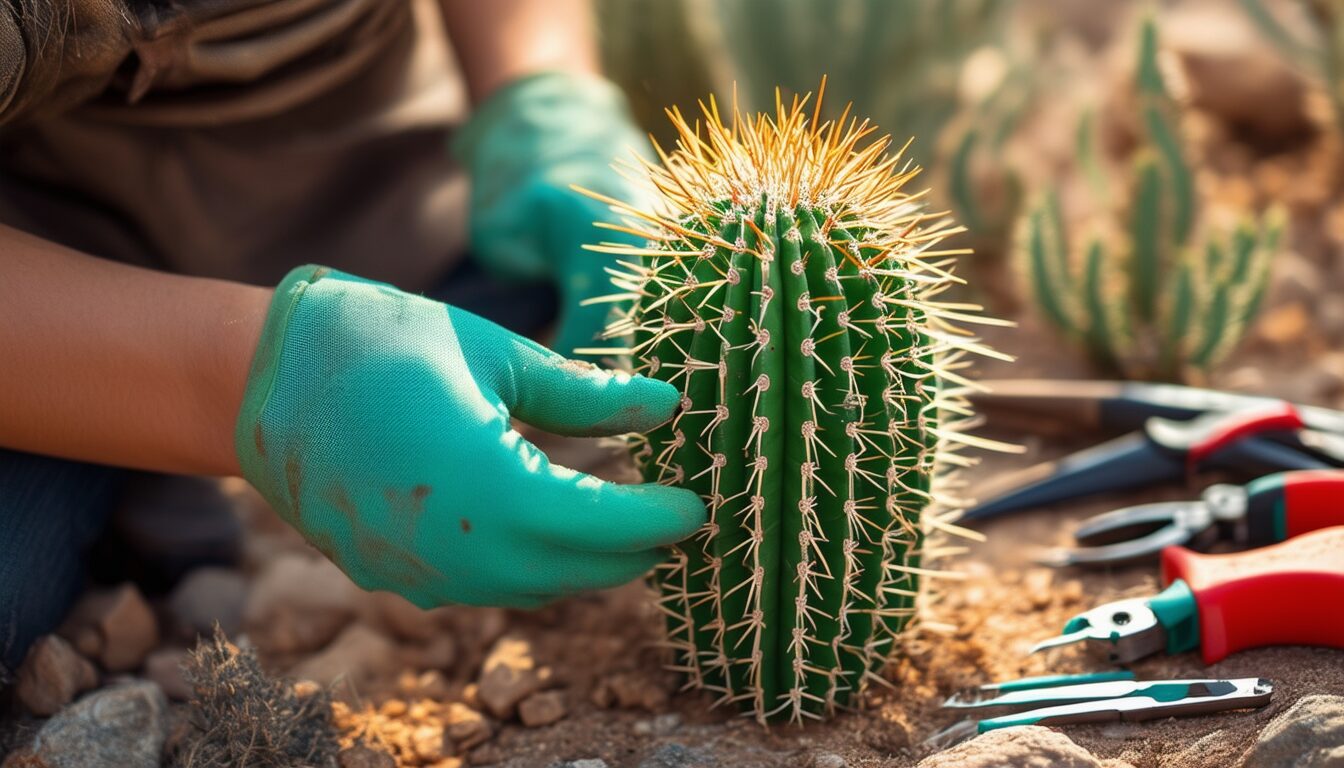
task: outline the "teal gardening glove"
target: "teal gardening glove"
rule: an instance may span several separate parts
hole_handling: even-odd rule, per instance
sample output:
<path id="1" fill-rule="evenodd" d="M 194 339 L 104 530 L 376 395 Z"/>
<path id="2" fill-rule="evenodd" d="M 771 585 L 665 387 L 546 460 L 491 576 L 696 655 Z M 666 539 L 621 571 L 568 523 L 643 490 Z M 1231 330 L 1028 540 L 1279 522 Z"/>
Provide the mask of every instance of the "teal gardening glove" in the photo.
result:
<path id="1" fill-rule="evenodd" d="M 603 303 L 580 307 L 582 300 L 614 292 L 603 268 L 614 265 L 612 257 L 581 249 L 586 243 L 632 241 L 630 235 L 593 227 L 594 221 L 618 221 L 607 205 L 571 190 L 572 184 L 618 199 L 637 203 L 637 191 L 610 166 L 617 157 L 629 158 L 632 149 L 647 153 L 648 142 L 631 121 L 623 94 L 615 85 L 598 78 L 558 72 L 523 77 L 489 95 L 457 137 L 452 148 L 471 176 L 470 237 L 472 251 L 485 267 L 506 277 L 554 279 L 559 289 L 562 307 L 553 348 L 568 356 L 577 348 L 594 347 L 611 306 Z"/>
<path id="2" fill-rule="evenodd" d="M 377 283 L 309 265 L 292 271 L 277 289 L 254 360 L 234 436 L 243 474 L 285 519 L 363 588 L 394 591 L 423 607 L 454 603 L 532 607 L 573 592 L 617 585 L 638 577 L 665 557 L 661 547 L 691 535 L 706 520 L 702 501 L 691 491 L 652 485 L 615 485 L 556 465 L 511 427 L 511 415 L 548 431 L 570 435 L 606 435 L 646 429 L 671 417 L 680 394 L 665 382 L 605 372 L 560 356 L 475 315 Z"/>

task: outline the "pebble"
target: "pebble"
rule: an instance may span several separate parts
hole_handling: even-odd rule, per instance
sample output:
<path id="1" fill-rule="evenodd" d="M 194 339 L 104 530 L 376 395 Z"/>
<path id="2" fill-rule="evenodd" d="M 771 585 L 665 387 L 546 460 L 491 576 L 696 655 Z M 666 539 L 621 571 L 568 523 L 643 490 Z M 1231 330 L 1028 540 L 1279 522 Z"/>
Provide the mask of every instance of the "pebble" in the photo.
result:
<path id="1" fill-rule="evenodd" d="M 639 721 L 633 725 L 633 731 L 638 735 L 664 736 L 676 730 L 681 725 L 681 716 L 675 713 L 667 713 L 656 717 Z"/>
<path id="2" fill-rule="evenodd" d="M 339 768 L 397 768 L 397 763 L 394 757 L 386 752 L 361 745 L 357 745 L 343 750 L 338 755 L 337 761 Z"/>
<path id="3" fill-rule="evenodd" d="M 659 746 L 647 755 L 639 764 L 638 768 L 711 768 L 717 765 L 717 761 L 707 752 L 703 750 L 689 748 L 677 743 L 670 743 Z"/>
<path id="4" fill-rule="evenodd" d="M 538 727 L 552 724 L 564 718 L 568 712 L 567 702 L 562 691 L 546 691 L 532 694 L 518 703 L 518 712 L 521 722 L 528 727 Z"/>
<path id="5" fill-rule="evenodd" d="M 999 768 L 1003 766 L 1049 766 L 1053 768 L 1100 768 L 1101 762 L 1090 753 L 1059 732 L 1041 726 L 1026 726 L 992 730 L 946 750 L 927 757 L 918 764 L 917 768 Z M 1112 761 L 1109 766 L 1118 766 Z"/>
<path id="6" fill-rule="evenodd" d="M 183 675 L 183 664 L 187 656 L 187 650 L 179 648 L 163 648 L 151 652 L 144 662 L 145 677 L 157 684 L 169 699 L 177 701 L 188 701 L 191 697 L 193 691 Z"/>
<path id="7" fill-rule="evenodd" d="M 485 659 L 478 683 L 477 697 L 483 706 L 496 718 L 507 719 L 513 715 L 519 702 L 543 688 L 551 677 L 551 669 L 538 665 L 533 656 L 532 647 L 527 640 L 516 637 L 504 637 L 497 641 Z"/>
<path id="8" fill-rule="evenodd" d="M 392 677 L 396 672 L 395 644 L 379 632 L 361 624 L 351 624 L 326 648 L 296 665 L 289 673 L 292 677 L 312 681 L 325 686 L 335 685 L 339 681 L 350 687 L 352 694 L 368 690 L 373 683 L 381 679 Z"/>
<path id="9" fill-rule="evenodd" d="M 847 768 L 847 763 L 845 759 L 839 755 L 834 753 L 823 752 L 813 756 L 811 763 L 811 768 Z"/>
<path id="10" fill-rule="evenodd" d="M 189 640 L 198 636 L 211 637 L 216 622 L 227 637 L 234 637 L 242 630 L 244 605 L 247 598 L 247 584 L 242 574 L 233 569 L 217 567 L 204 567 L 191 571 L 177 586 L 168 597 L 167 606 L 176 630 Z"/>
<path id="11" fill-rule="evenodd" d="M 38 732 L 30 749 L 35 764 L 50 768 L 158 768 L 167 729 L 167 701 L 158 686 L 149 681 L 133 680 L 88 694 L 47 721 Z"/>
<path id="12" fill-rule="evenodd" d="M 597 758 L 583 759 L 553 763 L 546 768 L 610 768 L 608 764 L 604 760 Z"/>
<path id="13" fill-rule="evenodd" d="M 448 705 L 445 719 L 447 735 L 464 751 L 485 742 L 492 736 L 493 729 L 489 721 L 479 712 L 459 702 L 453 702 Z"/>
<path id="14" fill-rule="evenodd" d="M 71 701 L 79 694 L 96 686 L 97 672 L 93 665 L 81 656 L 63 639 L 56 635 L 41 636 L 30 648 L 17 674 L 16 691 L 19 699 L 27 710 L 35 715 L 46 717 L 54 714 Z"/>
<path id="15" fill-rule="evenodd" d="M 352 619 L 363 593 L 332 562 L 300 553 L 286 553 L 271 561 L 255 580 L 244 607 L 243 625 L 258 648 L 268 653 L 285 654 L 312 652 L 328 644 Z"/>
<path id="16" fill-rule="evenodd" d="M 80 653 L 97 660 L 105 670 L 112 672 L 127 672 L 138 668 L 146 656 L 158 643 L 158 624 L 153 611 L 135 586 L 129 582 L 110 589 L 89 591 L 80 599 L 59 632 L 71 641 Z"/>
<path id="17" fill-rule="evenodd" d="M 1243 768 L 1265 768 L 1284 766 L 1323 768 L 1344 766 L 1344 696 L 1319 694 L 1304 696 L 1274 718 L 1261 732 L 1244 757 Z"/>
<path id="18" fill-rule="evenodd" d="M 427 762 L 434 762 L 444 757 L 445 747 L 445 730 L 443 726 L 427 725 L 417 726 L 411 734 L 411 743 L 416 756 L 421 760 Z"/>
<path id="19" fill-rule="evenodd" d="M 664 708 L 668 701 L 668 693 L 657 680 L 640 673 L 631 672 L 613 675 L 600 681 L 593 691 L 592 700 L 595 705 L 604 709 L 616 706 L 625 709 L 642 709 L 648 711 L 657 711 Z"/>
<path id="20" fill-rule="evenodd" d="M 1033 608 L 1040 609 L 1044 608 L 1051 603 L 1053 594 L 1051 589 L 1054 575 L 1049 569 L 1041 568 L 1033 568 L 1025 573 L 1023 584 L 1023 589 Z"/>

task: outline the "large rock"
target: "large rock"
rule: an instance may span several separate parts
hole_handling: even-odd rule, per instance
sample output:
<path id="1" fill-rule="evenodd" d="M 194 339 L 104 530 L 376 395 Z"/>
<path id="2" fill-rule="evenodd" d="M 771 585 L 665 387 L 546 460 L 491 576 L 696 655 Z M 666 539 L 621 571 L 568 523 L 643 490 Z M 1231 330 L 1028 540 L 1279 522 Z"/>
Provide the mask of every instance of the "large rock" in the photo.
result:
<path id="1" fill-rule="evenodd" d="M 389 679 L 396 674 L 397 662 L 395 644 L 382 634 L 361 624 L 351 624 L 326 648 L 319 653 L 305 660 L 290 670 L 290 676 L 303 680 L 311 680 L 327 687 L 340 682 L 348 685 L 354 694 L 366 691 L 376 682 Z"/>
<path id="2" fill-rule="evenodd" d="M 93 665 L 81 656 L 61 636 L 47 635 L 38 639 L 30 648 L 17 675 L 16 691 L 20 701 L 33 714 L 44 717 L 51 716 L 73 700 L 76 695 L 92 688 L 97 684 L 97 673 Z"/>
<path id="3" fill-rule="evenodd" d="M 1026 726 L 992 730 L 949 749 L 930 756 L 921 761 L 916 768 L 1001 768 L 1008 765 L 1017 768 L 1099 768 L 1103 765 L 1097 758 L 1061 733 L 1039 726 Z"/>
<path id="4" fill-rule="evenodd" d="M 147 654 L 157 645 L 159 637 L 157 620 L 148 603 L 133 584 L 125 583 L 114 588 L 88 592 L 81 598 L 60 630 L 60 634 L 70 640 L 79 652 L 98 661 L 106 670 L 114 672 L 132 671 L 139 667 Z"/>
<path id="5" fill-rule="evenodd" d="M 281 654 L 312 652 L 326 645 L 351 621 L 360 603 L 362 592 L 330 561 L 298 553 L 289 553 L 277 557 L 258 576 L 246 601 L 243 618 L 244 628 L 259 648 L 267 652 Z"/>
<path id="6" fill-rule="evenodd" d="M 31 749 L 36 764 L 54 768 L 158 768 L 167 729 L 167 702 L 161 690 L 150 681 L 132 681 L 90 693 L 48 720 L 38 732 Z"/>
<path id="7" fill-rule="evenodd" d="M 513 715 L 519 702 L 543 688 L 551 678 L 551 670 L 538 664 L 534 658 L 531 646 L 527 640 L 515 637 L 505 637 L 498 640 L 484 661 L 478 685 L 478 699 L 491 714 L 500 719 L 507 719 Z"/>
<path id="8" fill-rule="evenodd" d="M 216 567 L 203 567 L 190 572 L 172 592 L 167 603 L 177 631 L 189 639 L 199 636 L 210 637 L 216 622 L 227 636 L 234 637 L 241 631 L 244 605 L 247 597 L 247 584 L 241 573 L 232 569 Z"/>
<path id="9" fill-rule="evenodd" d="M 1344 696 L 1320 694 L 1305 696 L 1279 714 L 1265 727 L 1244 757 L 1243 768 L 1344 768 Z"/>

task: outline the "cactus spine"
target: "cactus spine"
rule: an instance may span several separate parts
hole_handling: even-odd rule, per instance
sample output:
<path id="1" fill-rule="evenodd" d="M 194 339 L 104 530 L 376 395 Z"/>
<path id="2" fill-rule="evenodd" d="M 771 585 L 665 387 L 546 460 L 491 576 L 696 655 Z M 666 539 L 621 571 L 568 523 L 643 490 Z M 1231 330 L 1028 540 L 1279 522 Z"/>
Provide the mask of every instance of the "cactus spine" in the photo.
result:
<path id="1" fill-rule="evenodd" d="M 954 279 L 948 270 L 951 253 L 936 247 L 952 225 L 923 211 L 920 199 L 901 190 L 916 171 L 863 121 L 817 121 L 797 98 L 788 109 L 778 102 L 775 117 L 734 115 L 726 127 L 711 99 L 701 128 L 670 112 L 679 134 L 676 150 L 636 169 L 660 193 L 660 210 L 639 210 L 607 198 L 648 246 L 591 246 L 624 257 L 613 281 L 634 306 L 608 329 L 608 338 L 626 340 L 633 370 L 673 383 L 684 393 L 682 409 L 668 424 L 632 439 L 636 460 L 647 480 L 693 488 L 707 501 L 711 521 L 653 574 L 677 669 L 686 674 L 689 686 L 713 691 L 718 704 L 735 704 L 761 720 L 819 718 L 851 705 L 893 652 L 915 613 L 931 550 L 925 537 L 936 527 L 949 528 L 934 481 L 960 458 L 949 455 L 956 445 L 982 442 L 956 431 L 967 410 L 959 360 L 968 352 L 989 352 L 952 323 L 977 319 L 976 307 L 933 300 Z"/>
<path id="2" fill-rule="evenodd" d="M 1071 257 L 1071 245 L 1057 193 L 1050 191 L 1024 216 L 1020 240 L 1032 294 L 1044 318 L 1084 344 L 1094 359 L 1106 369 L 1131 377 L 1182 380 L 1192 372 L 1209 368 L 1230 351 L 1258 310 L 1268 278 L 1270 262 L 1281 238 L 1284 214 L 1276 208 L 1257 221 L 1244 217 L 1230 234 L 1196 238 L 1197 199 L 1193 174 L 1185 159 L 1178 129 L 1178 103 L 1168 93 L 1159 67 L 1157 29 L 1150 16 L 1141 27 L 1136 88 L 1141 140 L 1133 158 L 1128 200 L 1117 220 L 1095 228 L 1085 239 L 1078 264 Z M 1095 147 L 1093 116 L 1088 112 L 1079 123 L 1077 156 L 1097 197 L 1104 197 L 1106 180 Z"/>

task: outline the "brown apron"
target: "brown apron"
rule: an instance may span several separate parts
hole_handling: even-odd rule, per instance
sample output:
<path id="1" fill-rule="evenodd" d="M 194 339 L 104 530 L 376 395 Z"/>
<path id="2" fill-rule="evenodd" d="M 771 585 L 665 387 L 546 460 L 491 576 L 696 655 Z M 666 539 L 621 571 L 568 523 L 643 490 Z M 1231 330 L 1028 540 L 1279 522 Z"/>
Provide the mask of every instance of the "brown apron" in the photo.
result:
<path id="1" fill-rule="evenodd" d="M 179 272 L 271 284 L 296 264 L 317 262 L 419 291 L 428 288 L 451 267 L 465 245 L 465 181 L 452 165 L 446 147 L 448 132 L 465 114 L 466 100 L 434 0 L 19 0 L 13 17 L 0 13 L 0 221 L 96 255 Z M 35 18 L 32 7 L 60 7 L 54 18 Z"/>

